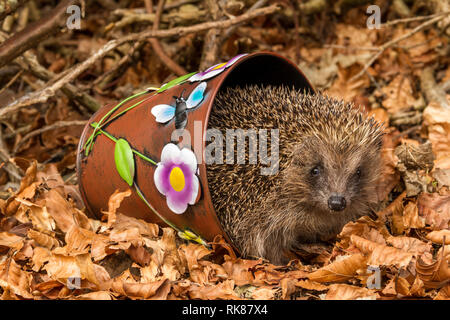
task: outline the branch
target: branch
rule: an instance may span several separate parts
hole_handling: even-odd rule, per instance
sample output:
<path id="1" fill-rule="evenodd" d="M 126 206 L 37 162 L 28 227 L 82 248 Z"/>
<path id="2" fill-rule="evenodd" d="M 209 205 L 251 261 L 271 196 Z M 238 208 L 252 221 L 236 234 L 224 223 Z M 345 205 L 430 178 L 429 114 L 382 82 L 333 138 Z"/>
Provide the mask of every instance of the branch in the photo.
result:
<path id="1" fill-rule="evenodd" d="M 29 0 L 14 0 L 16 1 L 8 0 L 0 0 L 0 21 L 4 19 L 7 16 L 15 12 L 15 10 L 19 8 L 21 6 L 26 2 Z"/>
<path id="2" fill-rule="evenodd" d="M 66 14 L 67 7 L 74 3 L 79 2 L 76 0 L 63 0 L 50 12 L 43 18 L 29 25 L 24 29 L 22 31 L 18 32 L 4 42 L 0 47 L 0 68 L 4 66 L 29 49 L 34 47 L 45 38 L 59 31 L 58 27 L 61 22 L 61 17 Z"/>
<path id="3" fill-rule="evenodd" d="M 361 71 L 350 79 L 349 78 L 349 83 L 357 79 L 363 75 L 367 70 L 381 55 L 386 49 L 410 37 L 416 33 L 434 24 L 439 21 L 443 20 L 449 14 L 448 12 L 444 14 L 434 18 L 421 24 L 409 32 L 397 38 L 387 42 L 382 45 L 376 53 L 372 55 L 368 62 L 366 63 Z"/>
<path id="4" fill-rule="evenodd" d="M 264 15 L 268 15 L 280 10 L 276 4 L 271 6 L 249 12 L 237 17 L 228 20 L 215 22 L 209 22 L 187 27 L 178 27 L 166 30 L 149 30 L 133 34 L 117 39 L 112 40 L 107 43 L 99 50 L 84 61 L 63 72 L 59 80 L 50 85 L 50 86 L 26 95 L 11 103 L 4 108 L 0 109 L 0 119 L 4 118 L 8 113 L 15 112 L 24 107 L 39 103 L 45 103 L 47 99 L 55 94 L 64 85 L 72 81 L 85 71 L 99 59 L 103 57 L 110 51 L 127 42 L 136 41 L 140 41 L 147 38 L 162 38 L 176 36 L 182 36 L 193 33 L 201 32 L 213 28 L 218 28 L 223 29 L 255 18 Z"/>
<path id="5" fill-rule="evenodd" d="M 166 54 L 159 41 L 157 38 L 151 38 L 149 40 L 155 52 L 161 61 L 174 73 L 178 76 L 181 76 L 187 73 L 185 69 L 179 65 Z M 165 0 L 159 0 L 159 1 L 152 30 L 157 31 L 159 27 L 161 15 L 165 4 Z M 151 6 L 148 6 L 147 10 L 150 10 Z"/>

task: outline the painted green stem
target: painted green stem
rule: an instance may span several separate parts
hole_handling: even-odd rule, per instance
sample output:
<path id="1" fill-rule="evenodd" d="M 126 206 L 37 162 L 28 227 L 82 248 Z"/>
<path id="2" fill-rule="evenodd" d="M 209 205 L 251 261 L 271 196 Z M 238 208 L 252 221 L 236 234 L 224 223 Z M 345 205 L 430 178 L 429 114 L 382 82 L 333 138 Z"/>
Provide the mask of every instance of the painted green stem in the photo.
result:
<path id="1" fill-rule="evenodd" d="M 182 231 L 169 221 L 159 214 L 156 210 L 147 200 L 141 191 L 135 181 L 134 186 L 138 195 L 141 199 L 150 209 L 153 213 L 157 215 L 161 220 L 174 229 L 178 232 L 184 233 Z"/>
<path id="2" fill-rule="evenodd" d="M 154 165 L 157 165 L 157 163 L 153 160 L 149 158 L 141 153 L 134 149 L 131 151 L 142 159 Z M 118 139 L 113 136 L 107 132 L 103 130 L 98 128 L 98 132 L 105 135 L 107 137 L 114 142 L 117 142 Z M 90 125 L 94 127 L 95 127 L 95 125 L 94 123 Z"/>

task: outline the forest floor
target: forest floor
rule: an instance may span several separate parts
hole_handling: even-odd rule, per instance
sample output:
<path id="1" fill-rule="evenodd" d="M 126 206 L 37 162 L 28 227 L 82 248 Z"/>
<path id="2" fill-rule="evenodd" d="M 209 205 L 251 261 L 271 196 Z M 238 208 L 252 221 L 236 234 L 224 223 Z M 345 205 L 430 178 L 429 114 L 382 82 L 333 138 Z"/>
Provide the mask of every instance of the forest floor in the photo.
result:
<path id="1" fill-rule="evenodd" d="M 181 1 L 121 0 L 76 1 L 22 0 L 19 7 L 0 7 L 0 299 L 402 299 L 450 299 L 450 45 L 450 5 L 448 1 L 276 1 L 231 1 L 185 0 Z M 178 238 L 174 230 L 125 216 L 120 213 L 120 202 L 130 194 L 125 189 L 111 196 L 108 208 L 98 213 L 99 219 L 87 215 L 80 201 L 75 169 L 76 151 L 82 129 L 91 115 L 101 106 L 121 100 L 148 87 L 157 87 L 176 77 L 229 59 L 237 54 L 264 50 L 276 52 L 295 62 L 316 88 L 328 94 L 354 103 L 385 124 L 382 173 L 375 197 L 381 200 L 379 212 L 347 224 L 333 242 L 303 247 L 296 252 L 298 257 L 285 266 L 276 266 L 261 259 L 242 259 L 220 238 L 210 248 Z M 374 22 L 366 12 L 368 4 L 379 5 L 382 24 L 378 28 L 369 28 Z M 79 29 L 75 20 L 69 22 L 66 8 L 75 4 L 82 12 Z M 0 0 L 0 4 L 14 2 Z"/>

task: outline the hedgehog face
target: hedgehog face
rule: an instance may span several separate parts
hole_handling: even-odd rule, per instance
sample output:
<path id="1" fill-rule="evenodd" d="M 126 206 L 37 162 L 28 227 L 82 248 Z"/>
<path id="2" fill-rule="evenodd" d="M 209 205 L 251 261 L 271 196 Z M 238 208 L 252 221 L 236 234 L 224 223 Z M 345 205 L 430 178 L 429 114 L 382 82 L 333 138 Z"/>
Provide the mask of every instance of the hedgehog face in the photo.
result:
<path id="1" fill-rule="evenodd" d="M 314 136 L 305 139 L 293 154 L 291 162 L 285 173 L 285 187 L 292 201 L 298 201 L 310 206 L 309 210 L 315 214 L 322 215 L 351 215 L 355 213 L 366 213 L 371 203 L 375 202 L 375 188 L 380 168 L 374 167 L 374 163 L 379 164 L 380 143 L 376 142 L 366 145 L 360 144 L 340 146 L 335 143 L 326 142 L 318 137 Z"/>

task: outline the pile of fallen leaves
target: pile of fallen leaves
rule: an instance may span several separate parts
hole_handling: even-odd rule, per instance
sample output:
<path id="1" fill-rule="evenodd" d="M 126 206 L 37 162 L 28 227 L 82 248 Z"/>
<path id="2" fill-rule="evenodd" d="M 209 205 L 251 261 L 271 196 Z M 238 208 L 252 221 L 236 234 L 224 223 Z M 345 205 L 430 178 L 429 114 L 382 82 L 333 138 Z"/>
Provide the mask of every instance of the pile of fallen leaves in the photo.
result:
<path id="1" fill-rule="evenodd" d="M 211 250 L 198 244 L 184 242 L 177 238 L 174 230 L 120 214 L 120 203 L 131 191 L 117 192 L 110 197 L 107 211 L 102 212 L 101 220 L 89 218 L 77 206 L 79 195 L 76 188 L 63 182 L 54 165 L 48 165 L 37 171 L 37 163 L 32 161 L 16 195 L 1 203 L 0 236 L 0 290 L 2 299 L 182 299 L 367 299 L 383 298 L 387 299 L 408 297 L 442 299 L 450 299 L 450 229 L 450 190 L 445 187 L 434 193 L 422 193 L 416 198 L 407 198 L 403 192 L 374 219 L 364 217 L 345 226 L 333 248 L 322 247 L 309 254 L 316 263 L 308 265 L 296 259 L 286 266 L 275 266 L 263 260 L 249 260 L 238 258 L 229 246 L 221 239 L 216 239 Z"/>

